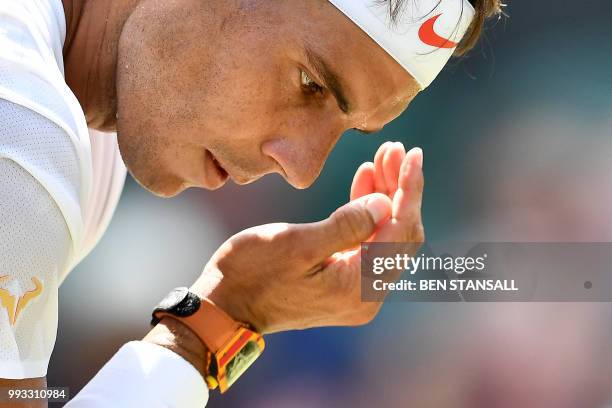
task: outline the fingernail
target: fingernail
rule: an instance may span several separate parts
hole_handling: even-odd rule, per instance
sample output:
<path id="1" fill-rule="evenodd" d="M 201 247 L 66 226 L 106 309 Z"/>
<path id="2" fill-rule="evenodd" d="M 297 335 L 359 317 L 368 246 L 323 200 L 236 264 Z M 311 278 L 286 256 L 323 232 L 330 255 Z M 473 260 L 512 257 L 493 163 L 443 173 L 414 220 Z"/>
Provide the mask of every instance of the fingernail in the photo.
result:
<path id="1" fill-rule="evenodd" d="M 382 220 L 386 218 L 389 213 L 389 204 L 387 200 L 381 197 L 374 197 L 368 199 L 365 206 L 367 211 L 369 212 L 373 219 L 376 224 L 377 224 Z"/>
<path id="2" fill-rule="evenodd" d="M 412 149 L 411 149 L 413 153 L 416 157 L 416 162 L 422 169 L 423 165 L 423 152 L 421 148 L 420 147 L 416 147 Z"/>

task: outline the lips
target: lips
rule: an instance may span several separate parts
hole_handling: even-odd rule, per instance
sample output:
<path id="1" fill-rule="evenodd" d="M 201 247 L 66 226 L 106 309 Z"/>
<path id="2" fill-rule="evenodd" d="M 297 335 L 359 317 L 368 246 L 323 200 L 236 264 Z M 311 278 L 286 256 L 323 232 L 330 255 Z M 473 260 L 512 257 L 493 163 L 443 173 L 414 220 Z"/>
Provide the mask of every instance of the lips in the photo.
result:
<path id="1" fill-rule="evenodd" d="M 229 175 L 227 171 L 223 168 L 219 162 L 215 157 L 210 151 L 206 150 L 205 159 L 205 173 L 204 187 L 211 189 L 215 189 L 223 186 L 228 179 Z"/>

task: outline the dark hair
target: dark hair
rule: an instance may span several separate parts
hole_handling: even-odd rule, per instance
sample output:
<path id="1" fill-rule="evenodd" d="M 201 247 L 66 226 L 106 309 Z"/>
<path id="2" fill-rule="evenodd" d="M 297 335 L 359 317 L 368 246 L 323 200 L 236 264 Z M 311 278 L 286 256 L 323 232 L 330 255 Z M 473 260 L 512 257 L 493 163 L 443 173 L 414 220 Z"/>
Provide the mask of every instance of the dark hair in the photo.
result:
<path id="1" fill-rule="evenodd" d="M 462 40 L 459 44 L 454 53 L 455 57 L 463 55 L 473 48 L 477 42 L 483 30 L 485 20 L 490 17 L 502 14 L 502 8 L 506 5 L 500 0 L 469 0 L 476 12 L 474 19 L 468 28 Z M 399 19 L 402 12 L 409 1 L 419 1 L 417 0 L 378 0 L 378 2 L 388 8 L 391 21 L 394 23 Z"/>

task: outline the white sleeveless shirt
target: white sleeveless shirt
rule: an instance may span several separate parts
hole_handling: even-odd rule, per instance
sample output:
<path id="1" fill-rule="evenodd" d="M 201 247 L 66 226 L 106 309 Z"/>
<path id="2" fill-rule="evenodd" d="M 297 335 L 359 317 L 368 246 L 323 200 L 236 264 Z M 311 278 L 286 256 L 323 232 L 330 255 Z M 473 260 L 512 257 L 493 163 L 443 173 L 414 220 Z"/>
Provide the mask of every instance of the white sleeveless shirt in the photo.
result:
<path id="1" fill-rule="evenodd" d="M 62 50 L 66 33 L 65 17 L 61 0 L 0 0 L 0 378 L 23 378 L 44 376 L 55 340 L 57 325 L 57 287 L 70 271 L 95 245 L 107 227 L 117 203 L 125 180 L 126 170 L 121 160 L 115 135 L 89 131 L 82 108 L 65 82 Z"/>

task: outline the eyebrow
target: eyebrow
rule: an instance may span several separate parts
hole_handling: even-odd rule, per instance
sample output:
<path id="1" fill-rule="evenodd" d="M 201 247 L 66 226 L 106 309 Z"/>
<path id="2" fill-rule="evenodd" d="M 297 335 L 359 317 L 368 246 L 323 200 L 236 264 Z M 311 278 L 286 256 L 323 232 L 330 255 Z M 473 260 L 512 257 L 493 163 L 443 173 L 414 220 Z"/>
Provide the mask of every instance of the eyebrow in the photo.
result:
<path id="1" fill-rule="evenodd" d="M 350 113 L 351 109 L 351 105 L 346 97 L 346 93 L 337 74 L 330 67 L 320 55 L 313 51 L 310 47 L 306 46 L 305 49 L 306 56 L 310 64 L 324 83 L 322 85 L 330 91 L 336 100 L 338 105 L 342 112 L 346 114 Z"/>

